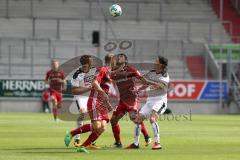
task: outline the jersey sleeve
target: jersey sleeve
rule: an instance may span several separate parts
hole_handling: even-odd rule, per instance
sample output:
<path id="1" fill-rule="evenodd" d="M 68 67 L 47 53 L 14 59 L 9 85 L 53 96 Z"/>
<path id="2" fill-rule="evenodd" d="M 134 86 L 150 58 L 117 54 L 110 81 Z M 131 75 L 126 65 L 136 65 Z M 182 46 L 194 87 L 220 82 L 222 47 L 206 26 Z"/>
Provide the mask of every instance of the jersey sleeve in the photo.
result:
<path id="1" fill-rule="evenodd" d="M 73 79 L 72 77 L 71 82 L 72 87 L 80 87 L 80 81 L 77 79 Z"/>
<path id="2" fill-rule="evenodd" d="M 130 72 L 129 77 L 140 78 L 142 77 L 141 73 L 135 68 L 134 67 L 130 67 Z"/>
<path id="3" fill-rule="evenodd" d="M 50 71 L 49 71 L 46 73 L 45 80 L 48 81 L 50 75 Z"/>
<path id="4" fill-rule="evenodd" d="M 82 80 L 83 82 L 84 78 L 83 76 L 80 76 L 81 74 L 80 70 L 77 70 L 73 75 L 71 81 L 71 82 L 72 87 L 80 87 L 81 85 L 80 86 L 81 82 Z"/>
<path id="5" fill-rule="evenodd" d="M 63 71 L 61 71 L 61 77 L 63 81 L 65 79 L 65 75 Z"/>
<path id="6" fill-rule="evenodd" d="M 168 75 L 165 77 L 163 76 L 159 78 L 160 82 L 162 82 L 167 85 L 169 83 L 170 79 Z"/>

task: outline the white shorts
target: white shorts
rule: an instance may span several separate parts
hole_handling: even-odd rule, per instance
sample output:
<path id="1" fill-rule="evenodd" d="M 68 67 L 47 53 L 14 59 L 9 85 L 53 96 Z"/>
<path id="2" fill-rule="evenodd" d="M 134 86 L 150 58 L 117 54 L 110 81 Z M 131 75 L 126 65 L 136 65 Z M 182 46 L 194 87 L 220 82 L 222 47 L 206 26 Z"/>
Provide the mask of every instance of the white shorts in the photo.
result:
<path id="1" fill-rule="evenodd" d="M 147 101 L 140 110 L 139 114 L 140 113 L 141 114 L 147 119 L 149 118 L 152 112 L 152 111 L 156 111 L 159 115 L 164 113 L 167 108 L 167 101 L 160 100 L 158 101 Z"/>
<path id="2" fill-rule="evenodd" d="M 87 97 L 83 96 L 77 96 L 79 97 L 75 97 L 73 102 L 71 106 L 70 107 L 70 112 L 75 114 L 79 114 L 80 112 L 78 111 L 83 110 L 85 112 L 87 112 L 87 107 L 88 97 L 86 96 Z"/>

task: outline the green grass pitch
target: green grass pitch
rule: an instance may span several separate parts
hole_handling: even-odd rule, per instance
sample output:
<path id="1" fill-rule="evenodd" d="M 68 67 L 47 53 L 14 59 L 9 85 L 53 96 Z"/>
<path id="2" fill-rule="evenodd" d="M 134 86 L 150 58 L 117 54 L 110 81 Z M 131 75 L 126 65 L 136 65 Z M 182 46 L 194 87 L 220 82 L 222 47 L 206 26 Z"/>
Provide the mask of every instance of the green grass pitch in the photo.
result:
<path id="1" fill-rule="evenodd" d="M 40 113 L 0 113 L 0 160 L 41 160 L 45 159 L 52 160 L 60 160 L 64 159 L 69 160 L 151 160 L 210 160 L 240 160 L 240 116 L 236 115 L 201 116 L 192 115 L 192 121 L 161 121 L 159 122 L 161 133 L 161 142 L 164 149 L 156 151 L 151 150 L 151 147 L 144 147 L 143 137 L 141 137 L 141 149 L 137 150 L 115 149 L 110 147 L 114 140 L 111 131 L 110 125 L 108 125 L 106 131 L 97 141 L 98 146 L 102 146 L 102 149 L 96 150 L 90 150 L 90 154 L 77 153 L 73 146 L 66 148 L 64 147 L 63 138 L 66 130 L 74 129 L 75 123 L 73 122 L 66 122 L 60 121 L 57 126 L 52 119 L 52 115 Z M 133 141 L 133 126 L 130 121 L 122 120 L 121 123 L 121 138 L 125 146 Z M 146 124 L 149 132 L 151 136 L 153 134 L 148 121 Z M 82 139 L 86 138 L 88 134 L 83 134 Z"/>

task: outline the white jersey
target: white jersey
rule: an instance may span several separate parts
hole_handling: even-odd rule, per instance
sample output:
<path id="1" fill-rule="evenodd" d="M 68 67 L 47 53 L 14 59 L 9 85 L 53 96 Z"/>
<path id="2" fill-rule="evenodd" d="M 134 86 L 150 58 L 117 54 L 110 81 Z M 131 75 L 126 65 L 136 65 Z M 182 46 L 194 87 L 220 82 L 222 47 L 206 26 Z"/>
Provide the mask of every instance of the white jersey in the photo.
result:
<path id="1" fill-rule="evenodd" d="M 91 83 L 94 77 L 95 71 L 96 73 L 96 68 L 93 68 L 87 73 L 82 72 L 80 67 L 75 73 L 74 73 L 72 77 L 71 82 L 72 87 L 91 87 Z M 88 98 L 89 97 L 89 93 L 88 92 L 82 95 L 74 95 L 74 100 L 76 104 L 77 107 L 75 109 L 77 108 L 79 110 L 80 108 L 84 108 L 86 111 Z"/>
<path id="2" fill-rule="evenodd" d="M 160 74 L 158 74 L 154 71 L 150 71 L 146 76 L 147 79 L 157 82 L 161 82 L 165 84 L 167 86 L 166 89 L 154 90 L 156 91 L 152 92 L 154 94 L 148 95 L 148 96 L 147 100 L 143 107 L 140 110 L 140 114 L 142 114 L 145 118 L 149 118 L 150 114 L 151 116 L 152 111 L 156 111 L 159 114 L 163 114 L 165 111 L 167 107 L 167 93 L 169 81 L 170 81 L 168 73 L 164 74 L 166 75 Z"/>
<path id="3" fill-rule="evenodd" d="M 158 90 L 156 90 L 154 95 L 152 95 L 148 96 L 147 101 L 149 101 L 153 100 L 153 101 L 157 99 L 158 100 L 167 100 L 167 93 L 168 87 L 170 80 L 169 75 L 168 73 L 164 74 L 164 75 L 160 73 L 161 74 L 158 74 L 154 71 L 150 71 L 152 72 L 149 72 L 146 76 L 147 79 L 157 82 L 161 82 L 165 84 L 166 86 L 166 88 Z"/>
<path id="4" fill-rule="evenodd" d="M 82 72 L 81 69 L 78 69 L 73 75 L 72 80 L 71 78 L 71 83 L 73 87 L 90 87 L 91 85 L 91 83 L 94 77 L 95 71 L 96 73 L 96 68 L 91 68 L 93 69 L 89 69 L 91 70 L 87 73 Z M 73 95 L 76 96 L 80 96 L 78 95 Z"/>

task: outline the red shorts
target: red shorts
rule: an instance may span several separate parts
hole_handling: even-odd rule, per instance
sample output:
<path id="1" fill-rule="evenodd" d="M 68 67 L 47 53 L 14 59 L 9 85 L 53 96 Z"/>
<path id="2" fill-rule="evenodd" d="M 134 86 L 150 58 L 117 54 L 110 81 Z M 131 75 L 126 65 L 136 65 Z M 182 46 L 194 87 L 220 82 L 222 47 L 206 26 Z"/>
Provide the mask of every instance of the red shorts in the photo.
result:
<path id="1" fill-rule="evenodd" d="M 102 98 L 98 96 L 99 97 L 89 97 L 87 104 L 88 112 L 91 119 L 91 121 L 99 121 L 104 120 L 108 123 L 109 122 L 108 109 L 112 107 L 111 106 L 109 103 L 103 103 L 103 98 Z"/>
<path id="2" fill-rule="evenodd" d="M 114 117 L 115 116 L 121 117 L 124 116 L 127 112 L 131 114 L 137 114 L 139 110 L 140 104 L 140 102 L 138 98 L 132 98 L 128 100 L 122 100 L 120 99 L 119 103 L 116 109 L 113 113 Z"/>
<path id="3" fill-rule="evenodd" d="M 50 95 L 53 100 L 54 101 L 58 103 L 62 103 L 62 93 L 59 91 L 50 89 Z"/>

